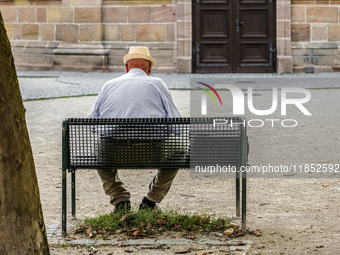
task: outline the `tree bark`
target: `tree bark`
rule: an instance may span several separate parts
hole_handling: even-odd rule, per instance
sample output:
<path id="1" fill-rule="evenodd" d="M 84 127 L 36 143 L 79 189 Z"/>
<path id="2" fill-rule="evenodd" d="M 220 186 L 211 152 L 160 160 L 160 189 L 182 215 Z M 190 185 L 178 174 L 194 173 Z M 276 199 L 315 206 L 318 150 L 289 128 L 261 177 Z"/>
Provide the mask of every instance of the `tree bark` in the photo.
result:
<path id="1" fill-rule="evenodd" d="M 9 42 L 0 11 L 0 255 L 27 254 L 49 254 L 49 250 L 41 207 L 39 191 L 35 169 L 34 162 L 25 119 L 25 112 L 19 88 L 16 72 Z"/>

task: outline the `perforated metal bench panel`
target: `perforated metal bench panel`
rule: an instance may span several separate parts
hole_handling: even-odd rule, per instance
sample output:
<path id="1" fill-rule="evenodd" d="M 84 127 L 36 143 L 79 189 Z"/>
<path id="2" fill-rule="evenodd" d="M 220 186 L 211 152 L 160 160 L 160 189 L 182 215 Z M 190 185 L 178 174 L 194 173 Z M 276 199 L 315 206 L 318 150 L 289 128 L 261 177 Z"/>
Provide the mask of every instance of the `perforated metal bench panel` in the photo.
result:
<path id="1" fill-rule="evenodd" d="M 69 157 L 67 161 L 68 169 L 87 168 L 110 168 L 114 167 L 122 169 L 127 168 L 190 168 L 190 163 L 199 165 L 216 164 L 240 167 L 240 153 L 241 125 L 236 123 L 242 123 L 242 118 L 230 118 L 229 124 L 214 125 L 213 118 L 170 118 L 168 119 L 69 119 L 65 120 L 67 131 L 67 146 Z"/>

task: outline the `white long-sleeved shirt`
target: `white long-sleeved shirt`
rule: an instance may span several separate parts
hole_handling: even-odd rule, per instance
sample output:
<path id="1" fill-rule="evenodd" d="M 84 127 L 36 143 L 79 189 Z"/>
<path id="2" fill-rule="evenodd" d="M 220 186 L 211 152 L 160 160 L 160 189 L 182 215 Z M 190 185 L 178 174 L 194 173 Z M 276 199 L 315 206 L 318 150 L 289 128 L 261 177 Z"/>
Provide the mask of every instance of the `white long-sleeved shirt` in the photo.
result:
<path id="1" fill-rule="evenodd" d="M 89 116 L 91 118 L 163 118 L 180 117 L 180 113 L 175 106 L 169 90 L 164 82 L 160 78 L 148 76 L 142 69 L 134 68 L 127 73 L 117 78 L 111 80 L 105 83 L 100 92 L 93 107 L 92 111 Z"/>

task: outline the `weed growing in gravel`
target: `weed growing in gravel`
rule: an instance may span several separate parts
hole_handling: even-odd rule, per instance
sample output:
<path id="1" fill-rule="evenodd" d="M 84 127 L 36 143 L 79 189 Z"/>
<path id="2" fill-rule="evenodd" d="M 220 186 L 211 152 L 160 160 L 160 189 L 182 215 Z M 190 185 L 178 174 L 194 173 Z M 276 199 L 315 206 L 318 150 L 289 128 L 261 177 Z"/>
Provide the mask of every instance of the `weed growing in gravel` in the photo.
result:
<path id="1" fill-rule="evenodd" d="M 167 231 L 175 231 L 187 233 L 198 232 L 224 231 L 229 230 L 230 236 L 235 236 L 239 235 L 238 225 L 231 223 L 230 219 L 221 217 L 217 218 L 206 215 L 192 214 L 194 215 L 182 214 L 176 211 L 169 211 L 159 212 L 144 210 L 139 212 L 133 211 L 127 214 L 121 213 L 103 215 L 93 218 L 87 218 L 75 229 L 75 233 L 81 233 L 85 234 L 89 237 L 107 238 L 110 235 L 123 233 L 131 237 L 143 237 L 152 236 L 157 233 Z"/>

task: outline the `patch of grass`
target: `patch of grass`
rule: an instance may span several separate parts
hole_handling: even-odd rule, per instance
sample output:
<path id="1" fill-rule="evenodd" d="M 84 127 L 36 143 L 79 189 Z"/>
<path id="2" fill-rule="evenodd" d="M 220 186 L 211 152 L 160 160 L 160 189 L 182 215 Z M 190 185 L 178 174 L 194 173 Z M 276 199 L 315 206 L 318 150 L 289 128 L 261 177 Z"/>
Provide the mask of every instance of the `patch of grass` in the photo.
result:
<path id="1" fill-rule="evenodd" d="M 137 212 L 133 211 L 127 214 L 122 213 L 102 215 L 94 218 L 87 218 L 76 228 L 75 232 L 85 234 L 89 237 L 93 237 L 106 238 L 110 235 L 123 233 L 128 236 L 133 237 L 143 237 L 152 236 L 157 233 L 165 231 L 174 231 L 187 233 L 198 232 L 224 231 L 231 228 L 235 230 L 232 231 L 233 236 L 239 235 L 238 225 L 232 224 L 230 219 L 220 217 L 218 218 L 207 215 L 203 215 L 195 214 L 191 215 L 187 214 L 181 214 L 176 211 L 157 212 L 144 210 L 146 211 Z"/>
<path id="2" fill-rule="evenodd" d="M 92 249 L 97 248 L 95 246 L 91 245 L 85 245 L 84 247 L 88 249 Z"/>
<path id="3" fill-rule="evenodd" d="M 29 99 L 27 99 L 21 100 L 25 102 L 33 101 L 50 100 L 54 99 L 58 99 L 73 98 L 82 97 L 97 96 L 97 94 L 82 94 L 84 95 L 79 95 L 67 96 L 51 97 L 45 98 L 41 97 L 43 98 Z"/>

